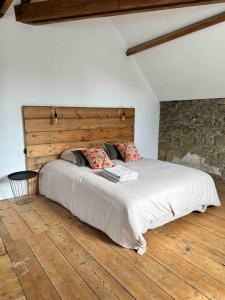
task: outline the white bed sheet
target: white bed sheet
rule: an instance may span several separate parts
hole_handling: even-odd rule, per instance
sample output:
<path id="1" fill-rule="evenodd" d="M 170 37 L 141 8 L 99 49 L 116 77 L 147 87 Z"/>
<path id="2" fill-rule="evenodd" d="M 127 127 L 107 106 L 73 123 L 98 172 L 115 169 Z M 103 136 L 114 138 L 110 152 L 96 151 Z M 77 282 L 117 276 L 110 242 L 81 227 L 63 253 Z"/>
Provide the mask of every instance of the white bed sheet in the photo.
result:
<path id="1" fill-rule="evenodd" d="M 69 162 L 58 160 L 48 163 L 41 169 L 39 179 L 39 189 L 41 194 L 59 203 L 71 211 L 72 214 L 90 225 L 99 229 L 104 232 L 114 241 L 123 247 L 135 249 L 142 255 L 145 251 L 147 246 L 143 234 L 148 230 L 162 225 L 182 216 L 186 215 L 195 210 L 204 212 L 209 205 L 219 206 L 220 202 L 217 193 L 213 179 L 207 174 L 201 171 L 187 167 L 166 162 L 148 159 L 143 159 L 133 163 L 124 163 L 121 161 L 113 161 L 117 164 L 123 164 L 133 170 L 139 172 L 139 176 L 138 180 L 124 183 L 113 183 L 102 177 L 96 175 L 94 171 L 86 167 L 78 167 Z"/>

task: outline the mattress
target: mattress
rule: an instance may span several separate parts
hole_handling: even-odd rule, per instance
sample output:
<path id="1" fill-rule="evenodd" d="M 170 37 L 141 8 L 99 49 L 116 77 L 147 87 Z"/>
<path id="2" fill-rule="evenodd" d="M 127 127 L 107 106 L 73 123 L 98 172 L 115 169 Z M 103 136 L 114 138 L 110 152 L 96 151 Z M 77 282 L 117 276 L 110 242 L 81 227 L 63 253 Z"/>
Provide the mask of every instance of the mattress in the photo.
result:
<path id="1" fill-rule="evenodd" d="M 88 167 L 79 167 L 69 162 L 62 160 L 53 161 L 47 164 L 41 169 L 39 177 L 39 189 L 41 194 L 55 201 L 68 209 L 71 213 L 82 221 L 104 232 L 115 242 L 123 247 L 136 249 L 140 255 L 145 252 L 147 245 L 143 235 L 146 231 L 157 227 L 195 211 L 204 212 L 209 205 L 220 206 L 220 203 L 213 179 L 207 174 L 201 171 L 187 167 L 157 160 L 147 159 L 143 159 L 136 162 L 130 163 L 124 163 L 118 160 L 114 161 L 115 164 L 122 164 L 131 169 L 139 173 L 139 179 L 130 182 L 120 183 L 114 183 L 100 176 Z"/>

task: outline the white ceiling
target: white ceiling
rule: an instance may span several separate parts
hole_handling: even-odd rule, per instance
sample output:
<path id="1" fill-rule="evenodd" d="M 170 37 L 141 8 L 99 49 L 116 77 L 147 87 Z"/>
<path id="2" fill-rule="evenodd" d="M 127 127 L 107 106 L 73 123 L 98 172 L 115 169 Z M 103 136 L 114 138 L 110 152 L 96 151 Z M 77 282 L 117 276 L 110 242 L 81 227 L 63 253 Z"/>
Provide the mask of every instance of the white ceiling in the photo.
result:
<path id="1" fill-rule="evenodd" d="M 135 55 L 136 60 L 149 83 L 160 100 L 181 100 L 207 98 L 225 97 L 225 22 L 206 29 L 175 40 L 140 53 Z M 219 5 L 201 6 L 143 13 L 121 16 L 117 16 L 111 19 L 128 47 L 151 39 L 160 35 L 190 24 L 216 14 L 225 10 L 225 4 L 217 4 Z"/>
<path id="2" fill-rule="evenodd" d="M 133 56 L 145 77 L 148 82 L 160 100 L 181 100 L 211 98 L 225 98 L 225 22 L 169 42 L 143 52 L 136 54 Z M 225 4 L 214 4 L 216 5 L 200 6 L 134 14 L 112 17 L 112 21 L 123 40 L 127 48 L 151 39 L 221 12 L 225 10 Z M 15 0 L 14 4 L 20 3 L 20 0 Z M 131 56 L 126 59 L 133 59 Z M 32 0 L 35 2 L 41 0 Z"/>

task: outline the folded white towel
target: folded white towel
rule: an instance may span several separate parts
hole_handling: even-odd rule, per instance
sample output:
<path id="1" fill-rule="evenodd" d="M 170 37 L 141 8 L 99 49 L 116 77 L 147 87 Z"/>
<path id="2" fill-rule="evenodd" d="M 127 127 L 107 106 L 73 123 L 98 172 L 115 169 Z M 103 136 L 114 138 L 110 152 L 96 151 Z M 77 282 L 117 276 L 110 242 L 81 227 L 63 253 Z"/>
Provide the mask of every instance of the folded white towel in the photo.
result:
<path id="1" fill-rule="evenodd" d="M 135 180 L 139 179 L 138 178 L 138 177 L 136 174 L 135 176 L 123 177 L 122 176 L 119 180 L 119 182 L 125 182 Z"/>
<path id="2" fill-rule="evenodd" d="M 122 165 L 117 165 L 111 168 L 107 168 L 103 169 L 103 172 L 107 174 L 109 174 L 115 177 L 115 178 L 130 177 L 137 176 L 139 175 L 138 172 L 131 170 L 126 167 L 125 167 Z"/>
<path id="3" fill-rule="evenodd" d="M 113 178 L 115 177 L 108 175 L 110 174 L 107 174 L 102 171 L 97 173 L 99 176 L 105 177 L 104 178 L 115 183 L 122 182 L 126 182 L 136 180 L 138 179 L 138 176 L 134 175 L 136 176 L 125 177 L 117 178 Z"/>
<path id="4" fill-rule="evenodd" d="M 121 165 L 116 165 L 115 167 L 109 168 L 104 169 L 98 174 L 109 180 L 116 183 L 117 182 L 125 182 L 138 179 L 139 174 L 136 172 L 125 167 Z"/>

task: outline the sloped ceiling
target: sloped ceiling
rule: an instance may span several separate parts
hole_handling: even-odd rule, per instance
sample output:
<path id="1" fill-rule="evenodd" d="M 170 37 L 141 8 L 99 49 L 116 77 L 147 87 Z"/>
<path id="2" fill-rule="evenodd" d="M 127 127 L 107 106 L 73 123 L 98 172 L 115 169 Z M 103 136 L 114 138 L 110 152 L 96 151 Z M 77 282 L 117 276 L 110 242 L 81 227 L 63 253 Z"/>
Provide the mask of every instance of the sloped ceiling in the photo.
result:
<path id="1" fill-rule="evenodd" d="M 139 67 L 153 90 L 160 100 L 182 100 L 212 98 L 225 98 L 225 22 L 194 33 L 183 37 L 140 53 L 136 54 L 132 57 L 127 57 L 128 60 L 135 59 Z M 219 13 L 225 11 L 225 4 L 214 4 L 216 5 L 200 6 L 134 14 L 112 17 L 112 21 L 120 35 L 125 43 L 127 48 L 151 39 Z M 14 4 L 20 3 L 20 0 L 15 0 Z M 121 55 L 125 55 L 125 51 Z M 76 26 L 76 21 L 73 25 Z"/>
<path id="2" fill-rule="evenodd" d="M 149 83 L 161 101 L 166 100 L 181 100 L 225 97 L 225 22 L 206 29 L 175 40 L 140 53 L 135 55 L 136 60 Z M 112 20 L 128 47 L 135 45 L 176 29 L 203 19 L 223 11 L 225 11 L 225 4 L 176 9 L 113 17 Z"/>

